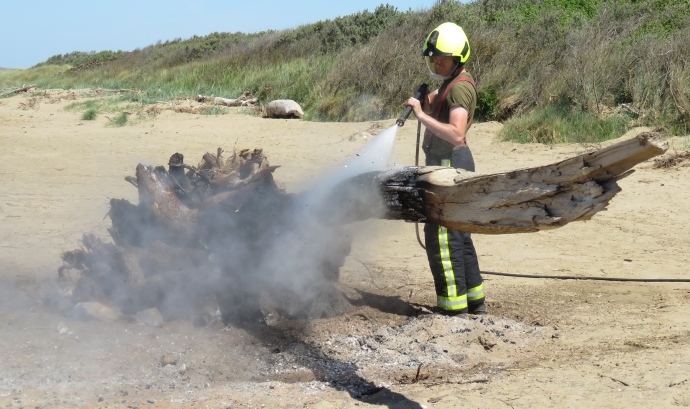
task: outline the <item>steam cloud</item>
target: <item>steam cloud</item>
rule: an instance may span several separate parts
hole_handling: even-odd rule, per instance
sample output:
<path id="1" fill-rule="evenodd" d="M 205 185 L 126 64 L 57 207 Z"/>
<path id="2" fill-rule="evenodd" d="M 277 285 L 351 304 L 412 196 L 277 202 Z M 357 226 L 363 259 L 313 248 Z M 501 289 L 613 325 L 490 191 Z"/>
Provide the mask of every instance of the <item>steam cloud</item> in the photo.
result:
<path id="1" fill-rule="evenodd" d="M 81 269 L 83 274 L 73 291 L 73 302 L 106 300 L 129 314 L 156 306 L 166 318 L 176 318 L 196 311 L 202 323 L 210 318 L 217 302 L 224 322 L 259 322 L 266 307 L 291 316 L 333 316 L 347 308 L 346 302 L 331 283 L 338 279 L 339 270 L 350 251 L 352 233 L 340 216 L 348 211 L 349 201 L 335 194 L 340 183 L 362 173 L 385 170 L 397 132 L 397 125 L 385 130 L 364 146 L 358 154 L 303 192 L 288 195 L 269 184 L 259 185 L 239 203 L 231 197 L 221 205 L 206 207 L 192 196 L 182 197 L 189 208 L 181 207 L 179 220 L 165 226 L 150 221 L 160 219 L 160 213 L 170 212 L 168 197 L 159 198 L 162 205 L 156 204 L 150 212 L 124 201 L 113 200 L 110 214 L 114 225 L 110 232 L 116 244 L 104 243 L 92 236 L 85 236 L 86 252 L 67 252 L 64 257 L 67 267 Z M 183 192 L 187 181 L 176 176 L 172 167 L 170 174 L 158 167 L 151 175 Z M 144 196 L 140 185 L 140 203 L 151 199 Z M 368 215 L 381 205 L 373 201 Z"/>

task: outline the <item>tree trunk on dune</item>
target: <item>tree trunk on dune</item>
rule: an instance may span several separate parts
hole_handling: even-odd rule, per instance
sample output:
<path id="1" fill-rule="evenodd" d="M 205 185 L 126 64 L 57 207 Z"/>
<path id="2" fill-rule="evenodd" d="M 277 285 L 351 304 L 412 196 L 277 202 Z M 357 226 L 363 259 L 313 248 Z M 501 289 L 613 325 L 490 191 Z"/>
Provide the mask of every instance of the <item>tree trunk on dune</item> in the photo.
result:
<path id="1" fill-rule="evenodd" d="M 605 209 L 608 203 L 620 190 L 617 181 L 631 174 L 635 165 L 665 152 L 668 148 L 668 142 L 644 132 L 636 137 L 594 152 L 549 165 L 495 174 L 480 174 L 452 168 L 438 167 L 408 167 L 392 171 L 366 173 L 343 182 L 333 195 L 330 203 L 340 203 L 348 199 L 352 204 L 335 216 L 341 222 L 378 218 L 434 223 L 453 229 L 472 233 L 493 234 L 523 233 L 557 228 L 574 221 L 588 220 L 596 213 Z M 376 199 L 375 195 L 382 195 L 384 200 Z"/>
<path id="2" fill-rule="evenodd" d="M 1 97 L 17 93 L 26 92 L 30 89 L 36 87 L 36 85 L 32 85 L 28 86 L 20 88 L 1 94 L 0 93 L 0 97 Z"/>
<path id="3" fill-rule="evenodd" d="M 258 102 L 258 98 L 252 97 L 251 92 L 246 90 L 241 96 L 235 99 L 224 98 L 220 97 L 210 97 L 201 95 L 197 95 L 196 100 L 198 102 L 207 102 L 212 101 L 214 105 L 219 105 L 232 107 L 245 106 L 252 106 Z"/>

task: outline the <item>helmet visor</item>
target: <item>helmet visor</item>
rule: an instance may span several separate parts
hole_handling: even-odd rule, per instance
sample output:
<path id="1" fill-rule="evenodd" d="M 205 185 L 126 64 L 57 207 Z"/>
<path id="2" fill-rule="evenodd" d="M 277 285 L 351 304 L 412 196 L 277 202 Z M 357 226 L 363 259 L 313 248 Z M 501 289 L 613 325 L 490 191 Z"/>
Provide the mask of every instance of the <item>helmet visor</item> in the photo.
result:
<path id="1" fill-rule="evenodd" d="M 434 58 L 449 58 L 446 56 L 426 56 L 424 58 L 430 73 L 441 76 L 445 78 L 451 75 L 458 67 L 458 63 L 455 58 L 451 57 L 449 61 L 452 61 L 451 65 L 447 66 L 447 70 L 441 70 L 447 72 L 439 72 L 434 63 Z"/>
<path id="2" fill-rule="evenodd" d="M 434 74 L 438 74 L 433 61 L 433 57 L 425 56 L 424 59 L 428 68 L 430 72 Z"/>

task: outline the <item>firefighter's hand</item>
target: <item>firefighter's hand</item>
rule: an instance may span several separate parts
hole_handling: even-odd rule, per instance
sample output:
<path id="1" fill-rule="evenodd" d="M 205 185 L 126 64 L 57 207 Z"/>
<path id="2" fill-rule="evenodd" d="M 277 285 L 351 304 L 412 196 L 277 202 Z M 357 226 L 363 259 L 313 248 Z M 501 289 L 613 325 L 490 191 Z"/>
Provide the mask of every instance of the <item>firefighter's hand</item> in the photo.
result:
<path id="1" fill-rule="evenodd" d="M 419 118 L 419 116 L 423 113 L 421 103 L 420 101 L 414 98 L 409 98 L 406 103 L 406 106 L 411 106 L 416 117 Z"/>
<path id="2" fill-rule="evenodd" d="M 428 96 L 427 97 L 428 92 L 427 88 L 427 92 L 421 95 L 419 99 L 421 104 L 422 110 L 426 112 L 426 108 Z M 421 86 L 422 85 L 418 85 L 414 87 L 413 95 L 415 95 L 415 97 L 420 90 Z"/>

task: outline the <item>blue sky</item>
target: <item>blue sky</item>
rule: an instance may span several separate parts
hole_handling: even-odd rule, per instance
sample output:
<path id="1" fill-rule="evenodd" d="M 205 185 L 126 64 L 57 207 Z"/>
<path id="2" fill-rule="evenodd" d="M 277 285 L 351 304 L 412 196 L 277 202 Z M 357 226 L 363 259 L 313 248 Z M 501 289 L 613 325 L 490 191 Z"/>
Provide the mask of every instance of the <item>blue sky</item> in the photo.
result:
<path id="1" fill-rule="evenodd" d="M 26 68 L 45 60 L 50 56 L 74 51 L 129 50 L 178 37 L 187 38 L 193 35 L 205 35 L 214 31 L 243 32 L 253 32 L 271 29 L 283 29 L 354 13 L 366 9 L 373 11 L 382 1 L 349 0 L 341 1 L 317 0 L 255 0 L 233 1 L 209 0 L 121 0 L 117 1 L 49 0 L 0 0 L 3 20 L 0 24 L 0 68 Z M 434 4 L 434 0 L 387 1 L 400 10 L 429 8 Z"/>

